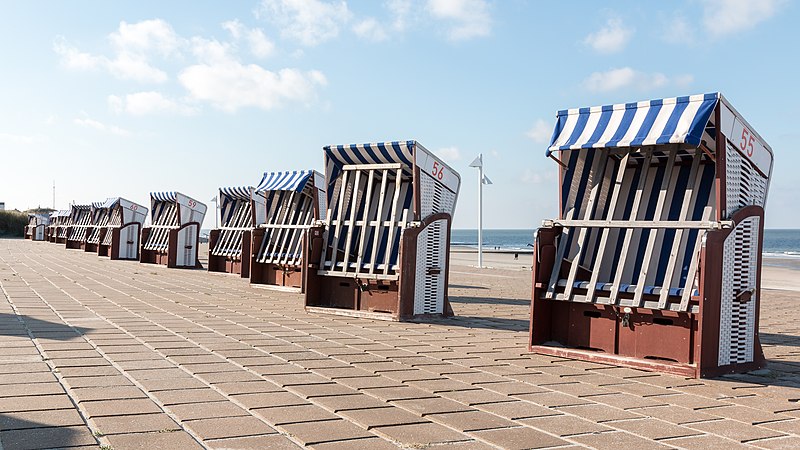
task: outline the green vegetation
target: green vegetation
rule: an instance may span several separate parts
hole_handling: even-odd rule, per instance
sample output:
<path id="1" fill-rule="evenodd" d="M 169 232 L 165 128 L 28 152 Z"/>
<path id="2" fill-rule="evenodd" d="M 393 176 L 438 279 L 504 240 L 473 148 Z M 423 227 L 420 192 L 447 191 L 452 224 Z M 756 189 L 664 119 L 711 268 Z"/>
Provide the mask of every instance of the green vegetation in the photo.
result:
<path id="1" fill-rule="evenodd" d="M 27 214 L 16 211 L 0 211 L 0 237 L 23 237 L 25 227 L 28 223 L 28 218 Z"/>

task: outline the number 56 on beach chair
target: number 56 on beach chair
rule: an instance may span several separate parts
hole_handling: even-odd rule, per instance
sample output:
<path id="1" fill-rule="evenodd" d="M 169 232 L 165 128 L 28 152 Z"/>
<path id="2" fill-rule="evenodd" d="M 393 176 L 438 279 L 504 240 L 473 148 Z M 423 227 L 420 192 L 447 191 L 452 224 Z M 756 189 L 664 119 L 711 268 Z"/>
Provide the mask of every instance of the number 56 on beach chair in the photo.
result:
<path id="1" fill-rule="evenodd" d="M 764 365 L 758 334 L 764 208 L 773 161 L 772 150 L 721 94 L 710 94 L 560 111 L 547 155 L 556 160 L 560 171 L 560 211 L 557 219 L 546 220 L 535 236 L 530 348 L 536 352 L 697 377 L 752 370 Z"/>
<path id="2" fill-rule="evenodd" d="M 151 225 L 143 229 L 141 237 L 142 247 L 140 254 L 140 262 L 166 265 L 172 268 L 197 268 L 201 267 L 198 257 L 199 235 L 200 227 L 203 221 L 206 210 L 206 205 L 178 192 L 152 192 L 151 197 Z"/>
<path id="3" fill-rule="evenodd" d="M 328 210 L 324 224 L 309 230 L 309 255 L 306 273 L 306 307 L 308 311 L 323 312 L 390 320 L 401 320 L 428 315 L 452 315 L 447 296 L 448 268 L 451 220 L 460 184 L 459 174 L 415 141 L 324 147 Z"/>

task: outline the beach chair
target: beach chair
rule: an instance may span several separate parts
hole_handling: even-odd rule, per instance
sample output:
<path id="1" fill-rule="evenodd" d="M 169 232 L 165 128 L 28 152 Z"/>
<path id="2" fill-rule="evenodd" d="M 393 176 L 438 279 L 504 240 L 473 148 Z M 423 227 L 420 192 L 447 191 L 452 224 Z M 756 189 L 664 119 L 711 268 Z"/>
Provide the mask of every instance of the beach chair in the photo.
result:
<path id="1" fill-rule="evenodd" d="M 82 250 L 85 248 L 88 231 L 92 224 L 92 208 L 101 205 L 98 203 L 93 203 L 88 205 L 72 205 L 71 209 L 70 222 L 67 228 L 66 245 L 66 249 L 78 249 Z"/>
<path id="2" fill-rule="evenodd" d="M 209 254 L 208 271 L 237 274 L 244 278 L 249 277 L 250 267 L 250 254 L 251 234 L 253 226 L 252 207 L 251 202 L 252 186 L 243 186 L 241 187 L 223 187 L 219 189 L 220 215 L 221 227 L 211 230 L 209 237 Z"/>
<path id="3" fill-rule="evenodd" d="M 90 213 L 91 217 L 90 225 L 87 229 L 87 235 L 83 248 L 85 252 L 97 253 L 100 242 L 101 235 L 104 231 L 109 219 L 108 215 L 109 211 L 105 204 L 107 202 L 98 202 L 92 204 Z"/>
<path id="4" fill-rule="evenodd" d="M 202 268 L 198 256 L 199 234 L 206 210 L 206 205 L 178 192 L 152 192 L 151 197 L 151 225 L 143 228 L 141 236 L 142 247 L 140 253 L 140 262 L 165 265 L 171 268 Z"/>
<path id="5" fill-rule="evenodd" d="M 143 206 L 120 197 L 114 197 L 107 200 L 102 207 L 106 210 L 106 218 L 103 225 L 97 227 L 97 256 L 108 257 L 113 260 L 139 260 L 140 238 L 142 228 L 148 209 Z"/>
<path id="6" fill-rule="evenodd" d="M 415 141 L 339 146 L 324 147 L 328 211 L 324 223 L 309 230 L 309 254 L 305 285 L 306 311 L 321 312 L 388 320 L 405 320 L 427 316 L 450 316 L 452 312 L 447 296 L 450 228 L 460 183 L 459 174 Z"/>
<path id="7" fill-rule="evenodd" d="M 23 238 L 36 241 L 42 241 L 46 239 L 46 232 L 48 225 L 49 227 L 50 216 L 46 214 L 28 214 L 29 218 L 29 222 L 25 229 L 25 237 Z"/>
<path id="8" fill-rule="evenodd" d="M 313 170 L 302 171 L 267 172 L 252 193 L 252 219 L 255 226 L 252 237 L 252 253 L 250 283 L 256 286 L 262 285 L 303 291 L 304 271 L 306 233 L 312 224 L 323 217 L 326 205 L 324 176 Z"/>
<path id="9" fill-rule="evenodd" d="M 47 233 L 47 240 L 52 243 L 56 243 L 60 234 L 66 223 L 70 214 L 70 210 L 58 210 L 58 211 L 51 213 L 51 217 L 50 222 Z"/>
<path id="10" fill-rule="evenodd" d="M 753 370 L 763 366 L 764 359 L 758 335 L 764 208 L 773 161 L 772 150 L 721 94 L 710 94 L 560 111 L 547 155 L 559 163 L 559 218 L 545 221 L 535 237 L 530 345 L 533 352 L 698 377 Z"/>

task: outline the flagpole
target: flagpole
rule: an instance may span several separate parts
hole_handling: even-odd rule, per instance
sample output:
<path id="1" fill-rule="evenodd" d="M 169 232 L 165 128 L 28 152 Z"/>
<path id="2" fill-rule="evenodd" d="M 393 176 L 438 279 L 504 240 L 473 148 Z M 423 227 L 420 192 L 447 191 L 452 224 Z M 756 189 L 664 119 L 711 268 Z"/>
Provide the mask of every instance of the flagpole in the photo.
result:
<path id="1" fill-rule="evenodd" d="M 481 158 L 481 163 L 478 169 L 478 268 L 482 268 L 483 264 L 482 245 L 482 197 L 483 175 L 482 154 L 478 156 Z"/>
<path id="2" fill-rule="evenodd" d="M 483 265 L 482 238 L 482 188 L 483 184 L 492 184 L 490 180 L 484 175 L 483 170 L 482 154 L 479 154 L 468 167 L 478 168 L 478 262 L 477 267 L 482 269 Z"/>

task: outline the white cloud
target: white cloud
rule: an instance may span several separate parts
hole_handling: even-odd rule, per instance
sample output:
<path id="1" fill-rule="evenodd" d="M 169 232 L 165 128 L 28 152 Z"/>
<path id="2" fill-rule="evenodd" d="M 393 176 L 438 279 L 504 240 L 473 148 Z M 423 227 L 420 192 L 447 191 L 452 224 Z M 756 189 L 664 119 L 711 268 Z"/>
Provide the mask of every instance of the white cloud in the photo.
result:
<path id="1" fill-rule="evenodd" d="M 383 27 L 373 18 L 368 18 L 356 24 L 353 28 L 354 31 L 359 37 L 376 42 L 387 40 L 388 36 Z"/>
<path id="2" fill-rule="evenodd" d="M 707 30 L 712 36 L 719 37 L 743 31 L 752 28 L 775 15 L 787 2 L 783 0 L 703 0 L 704 6 L 703 22 Z"/>
<path id="3" fill-rule="evenodd" d="M 407 27 L 407 23 L 408 17 L 411 11 L 412 4 L 410 0 L 388 0 L 386 3 L 386 7 L 390 12 L 393 17 L 392 26 L 396 31 L 404 31 Z"/>
<path id="4" fill-rule="evenodd" d="M 696 33 L 692 32 L 692 28 L 687 20 L 683 15 L 677 13 L 663 22 L 663 32 L 662 39 L 666 42 L 673 44 L 690 44 L 694 43 L 694 37 Z"/>
<path id="5" fill-rule="evenodd" d="M 84 127 L 91 128 L 96 130 L 113 134 L 124 137 L 127 137 L 131 135 L 129 131 L 114 125 L 108 125 L 88 117 L 82 118 L 75 118 L 73 121 L 74 124 Z"/>
<path id="6" fill-rule="evenodd" d="M 338 36 L 341 25 L 347 23 L 352 17 L 345 1 L 329 2 L 317 0 L 262 0 L 259 8 L 256 12 L 257 17 L 266 19 L 281 29 L 281 37 L 294 40 L 305 46 L 314 46 Z"/>
<path id="7" fill-rule="evenodd" d="M 68 68 L 78 70 L 86 70 L 98 68 L 103 68 L 119 79 L 130 80 L 147 83 L 162 83 L 168 80 L 168 75 L 162 70 L 152 65 L 150 61 L 152 54 L 158 54 L 162 56 L 168 56 L 178 51 L 183 42 L 181 38 L 175 34 L 170 25 L 159 19 L 153 19 L 132 24 L 122 21 L 117 31 L 111 33 L 108 37 L 114 48 L 114 55 L 110 57 L 83 52 L 67 43 L 63 37 L 57 37 L 54 43 L 54 51 L 61 56 L 61 64 Z"/>
<path id="8" fill-rule="evenodd" d="M 622 50 L 630 39 L 635 30 L 624 26 L 621 19 L 617 18 L 612 18 L 607 21 L 606 26 L 602 28 L 598 31 L 590 34 L 584 39 L 584 43 L 600 53 L 605 53 L 605 54 L 618 52 Z"/>
<path id="9" fill-rule="evenodd" d="M 114 60 L 105 60 L 105 64 L 110 73 L 120 79 L 142 82 L 162 83 L 168 80 L 168 75 L 163 71 L 151 65 L 145 56 L 129 53 L 120 53 Z"/>
<path id="10" fill-rule="evenodd" d="M 43 138 L 35 136 L 19 135 L 20 134 L 0 133 L 0 143 L 15 145 L 30 145 L 38 143 L 44 140 Z"/>
<path id="11" fill-rule="evenodd" d="M 251 55 L 258 58 L 266 58 L 274 52 L 274 46 L 261 29 L 246 27 L 237 20 L 221 23 L 222 27 L 230 33 L 231 39 L 221 40 L 199 36 L 184 38 L 177 35 L 169 24 L 157 18 L 133 24 L 121 23 L 118 30 L 108 35 L 116 53 L 108 57 L 83 53 L 67 44 L 63 38 L 56 38 L 53 49 L 60 55 L 65 66 L 77 69 L 103 68 L 117 78 L 147 82 L 164 83 L 172 75 L 150 64 L 152 58 L 158 56 L 179 62 L 188 59 L 193 60 L 177 72 L 180 85 L 187 91 L 181 99 L 152 90 L 123 95 L 111 95 L 106 98 L 111 111 L 133 115 L 164 114 L 192 115 L 199 112 L 199 105 L 206 102 L 230 113 L 244 107 L 253 107 L 270 110 L 291 102 L 307 103 L 316 99 L 317 89 L 328 84 L 325 76 L 317 70 L 303 71 L 291 68 L 271 70 L 256 64 L 244 63 L 240 57 L 240 44 L 246 45 Z M 264 1 L 297 12 L 301 26 L 326 26 L 322 13 L 332 11 L 349 15 L 344 2 L 338 6 L 313 0 L 283 0 L 279 2 Z M 75 119 L 75 124 L 124 135 L 124 130 L 86 118 Z"/>
<path id="12" fill-rule="evenodd" d="M 491 17 L 488 4 L 485 0 L 428 0 L 427 9 L 434 18 L 450 22 L 450 26 L 447 32 L 448 39 L 455 41 L 487 36 L 491 33 Z"/>
<path id="13" fill-rule="evenodd" d="M 145 54 L 154 52 L 166 57 L 177 51 L 182 44 L 182 40 L 174 31 L 168 23 L 160 19 L 150 19 L 131 24 L 124 21 L 120 23 L 118 30 L 109 35 L 109 39 L 120 53 L 128 53 Z"/>
<path id="14" fill-rule="evenodd" d="M 265 58 L 271 56 L 275 50 L 275 46 L 273 42 L 267 38 L 263 31 L 259 28 L 249 29 L 237 20 L 224 22 L 222 25 L 223 28 L 229 31 L 234 40 L 238 41 L 243 39 L 248 43 L 251 53 L 258 58 Z"/>
<path id="15" fill-rule="evenodd" d="M 253 29 L 248 31 L 247 36 L 247 40 L 250 46 L 251 53 L 258 58 L 265 58 L 270 56 L 274 53 L 275 47 L 274 43 L 268 39 L 261 29 Z"/>
<path id="16" fill-rule="evenodd" d="M 62 36 L 57 36 L 54 41 L 53 48 L 56 53 L 61 57 L 61 64 L 69 69 L 80 70 L 90 70 L 99 67 L 103 62 L 103 58 L 81 51 L 74 47 L 67 44 L 66 39 Z"/>
<path id="17" fill-rule="evenodd" d="M 111 110 L 117 113 L 125 112 L 129 114 L 138 116 L 152 114 L 167 114 L 190 115 L 197 113 L 197 109 L 192 107 L 164 97 L 161 93 L 152 91 L 128 94 L 123 97 L 112 95 L 108 96 L 108 103 Z"/>
<path id="18" fill-rule="evenodd" d="M 595 72 L 585 79 L 582 84 L 587 90 L 595 92 L 607 92 L 625 88 L 633 88 L 640 91 L 646 91 L 670 85 L 681 87 L 686 87 L 694 81 L 692 75 L 679 75 L 671 78 L 659 72 L 647 73 L 635 70 L 629 67 L 624 67 L 601 72 Z"/>
<path id="19" fill-rule="evenodd" d="M 434 153 L 441 158 L 447 162 L 456 161 L 461 159 L 461 152 L 457 147 L 453 146 L 451 147 L 446 147 L 438 149 Z"/>
<path id="20" fill-rule="evenodd" d="M 218 41 L 214 39 L 208 39 L 196 36 L 190 39 L 190 45 L 192 54 L 202 63 L 220 63 L 230 61 L 234 57 L 230 54 L 233 50 L 231 44 Z"/>
<path id="21" fill-rule="evenodd" d="M 545 144 L 549 143 L 553 130 L 551 124 L 541 119 L 537 119 L 530 130 L 526 132 L 526 136 L 528 136 L 534 142 L 538 144 Z"/>
<path id="22" fill-rule="evenodd" d="M 317 87 L 326 85 L 327 81 L 324 75 L 318 71 L 305 72 L 294 69 L 283 69 L 277 72 L 269 71 L 255 64 L 243 65 L 235 60 L 212 65 L 206 64 L 193 65 L 183 70 L 178 77 L 180 82 L 187 90 L 193 99 L 208 102 L 227 112 L 234 112 L 243 107 L 254 107 L 270 110 L 280 106 L 285 102 L 309 102 L 315 98 Z"/>

